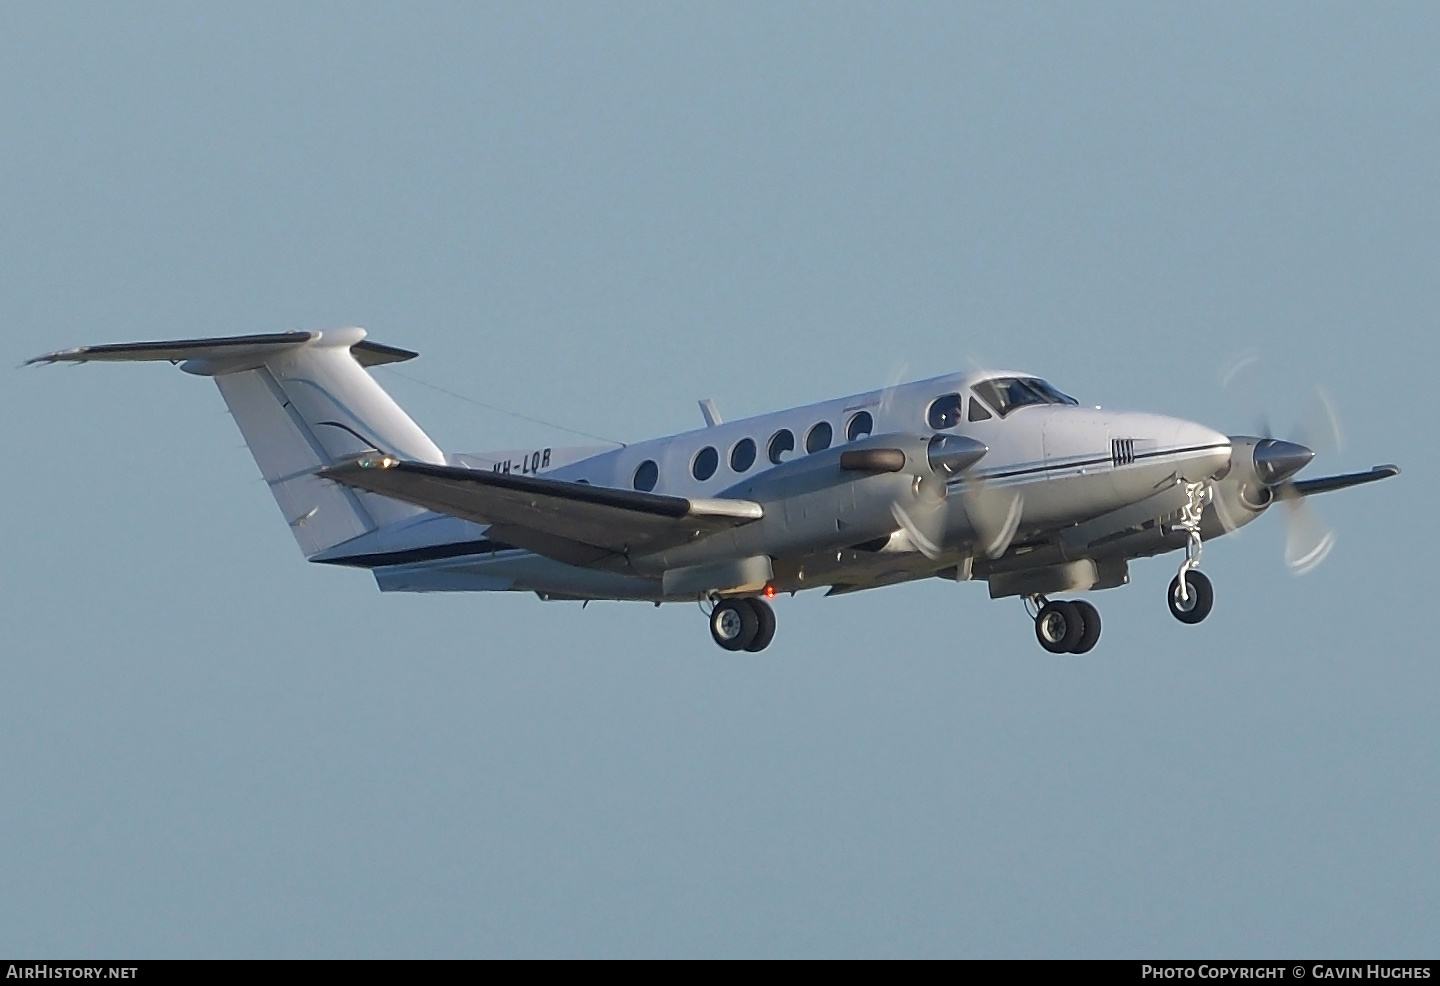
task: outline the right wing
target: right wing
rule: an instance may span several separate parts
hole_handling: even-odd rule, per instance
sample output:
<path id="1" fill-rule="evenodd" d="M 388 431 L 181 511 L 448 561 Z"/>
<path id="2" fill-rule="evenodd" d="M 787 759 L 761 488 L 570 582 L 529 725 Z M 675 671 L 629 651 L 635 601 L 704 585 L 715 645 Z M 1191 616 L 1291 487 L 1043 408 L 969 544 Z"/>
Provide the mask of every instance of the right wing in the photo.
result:
<path id="1" fill-rule="evenodd" d="M 1291 484 L 1301 496 L 1306 496 L 1348 488 L 1392 477 L 1400 473 L 1399 466 L 1386 464 L 1374 467 L 1366 472 L 1295 481 Z"/>
<path id="2" fill-rule="evenodd" d="M 764 509 L 753 501 L 733 499 L 693 499 L 465 468 L 406 461 L 379 453 L 369 453 L 320 471 L 323 478 L 492 527 L 488 537 L 571 564 L 592 565 L 608 557 L 648 554 L 760 519 Z"/>

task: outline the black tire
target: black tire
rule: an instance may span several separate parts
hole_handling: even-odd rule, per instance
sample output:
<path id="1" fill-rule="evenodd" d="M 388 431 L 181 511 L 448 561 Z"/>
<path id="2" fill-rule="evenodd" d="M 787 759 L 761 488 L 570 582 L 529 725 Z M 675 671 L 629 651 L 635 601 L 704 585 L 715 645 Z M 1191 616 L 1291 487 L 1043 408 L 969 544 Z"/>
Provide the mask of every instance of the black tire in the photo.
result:
<path id="1" fill-rule="evenodd" d="M 747 601 L 756 614 L 757 620 L 757 631 L 753 639 L 745 646 L 745 650 L 751 652 L 758 652 L 764 650 L 772 641 L 776 631 L 777 621 L 772 607 L 762 598 L 752 598 Z"/>
<path id="2" fill-rule="evenodd" d="M 1053 601 L 1045 604 L 1038 613 L 1035 622 L 1037 640 L 1046 651 L 1057 654 L 1071 652 L 1079 641 L 1084 629 L 1084 621 L 1074 604 L 1066 601 Z"/>
<path id="3" fill-rule="evenodd" d="M 718 645 L 729 651 L 741 651 L 754 640 L 759 628 L 759 620 L 755 610 L 745 599 L 723 601 L 717 604 L 711 614 L 710 625 L 713 638 Z"/>
<path id="4" fill-rule="evenodd" d="M 1077 600 L 1070 603 L 1079 611 L 1083 625 L 1083 629 L 1079 640 L 1071 652 L 1078 655 L 1089 652 L 1097 643 L 1101 634 L 1101 621 L 1099 613 L 1094 606 L 1084 600 Z"/>
<path id="5" fill-rule="evenodd" d="M 1167 596 L 1167 600 L 1171 613 L 1177 620 L 1187 624 L 1198 624 L 1208 616 L 1213 608 L 1214 594 L 1211 582 L 1202 572 L 1191 570 L 1186 573 L 1189 601 L 1183 605 L 1180 600 L 1180 575 L 1172 580 Z"/>

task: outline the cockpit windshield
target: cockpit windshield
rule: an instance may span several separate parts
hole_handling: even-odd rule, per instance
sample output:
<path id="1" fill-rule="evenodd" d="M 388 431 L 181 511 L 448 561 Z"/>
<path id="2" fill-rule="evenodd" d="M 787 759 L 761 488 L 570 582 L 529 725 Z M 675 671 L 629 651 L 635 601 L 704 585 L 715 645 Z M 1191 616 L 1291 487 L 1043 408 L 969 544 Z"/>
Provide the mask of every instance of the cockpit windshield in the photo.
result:
<path id="1" fill-rule="evenodd" d="M 1062 393 L 1045 381 L 1037 378 L 998 378 L 982 381 L 973 386 L 974 393 L 1003 417 L 1017 408 L 1030 405 L 1078 405 L 1078 401 Z"/>

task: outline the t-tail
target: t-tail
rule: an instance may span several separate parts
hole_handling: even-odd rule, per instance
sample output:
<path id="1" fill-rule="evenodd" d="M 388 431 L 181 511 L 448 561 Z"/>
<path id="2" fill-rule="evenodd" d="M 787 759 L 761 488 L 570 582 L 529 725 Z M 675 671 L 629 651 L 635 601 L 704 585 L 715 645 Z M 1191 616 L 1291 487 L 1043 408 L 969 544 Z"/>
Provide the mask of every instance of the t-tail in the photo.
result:
<path id="1" fill-rule="evenodd" d="M 421 508 L 333 483 L 316 475 L 321 469 L 364 452 L 381 451 L 409 461 L 443 464 L 446 456 L 367 372 L 367 367 L 412 359 L 416 353 L 367 341 L 363 328 L 93 346 L 47 354 L 29 363 L 169 361 L 190 374 L 213 377 L 296 541 L 307 558 L 341 543 L 423 512 Z"/>

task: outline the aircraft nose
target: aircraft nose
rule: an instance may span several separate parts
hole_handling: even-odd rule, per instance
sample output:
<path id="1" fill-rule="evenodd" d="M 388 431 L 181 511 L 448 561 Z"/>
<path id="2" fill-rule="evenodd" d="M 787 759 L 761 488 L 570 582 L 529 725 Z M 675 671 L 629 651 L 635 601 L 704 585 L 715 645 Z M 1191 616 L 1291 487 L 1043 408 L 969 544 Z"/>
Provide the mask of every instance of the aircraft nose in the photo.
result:
<path id="1" fill-rule="evenodd" d="M 1284 482 L 1298 472 L 1314 458 L 1315 452 L 1304 445 L 1276 439 L 1265 439 L 1258 443 L 1253 452 L 1253 461 L 1256 474 L 1266 486 L 1274 486 Z"/>
<path id="2" fill-rule="evenodd" d="M 1230 461 L 1231 450 L 1228 436 L 1204 425 L 1194 422 L 1180 421 L 1176 430 L 1176 439 L 1179 446 L 1187 450 L 1182 474 L 1187 481 L 1194 482 L 1203 480 L 1224 469 Z"/>

